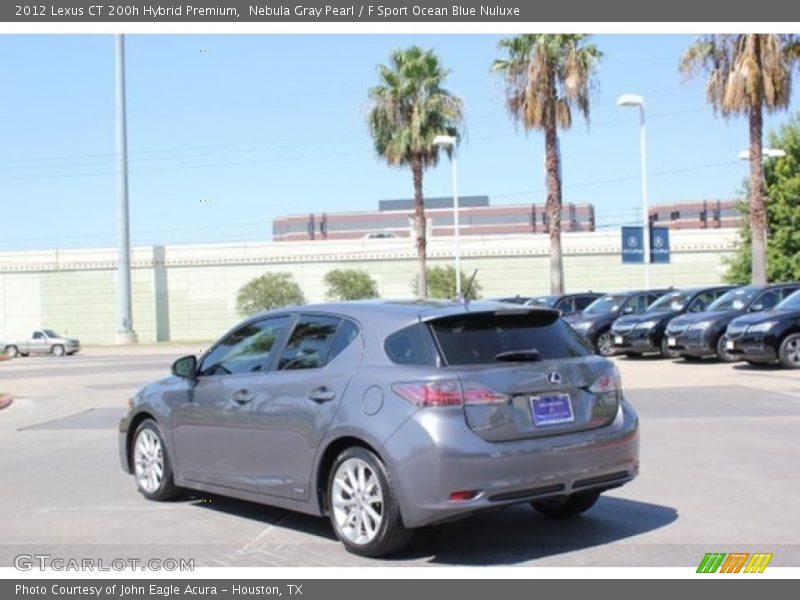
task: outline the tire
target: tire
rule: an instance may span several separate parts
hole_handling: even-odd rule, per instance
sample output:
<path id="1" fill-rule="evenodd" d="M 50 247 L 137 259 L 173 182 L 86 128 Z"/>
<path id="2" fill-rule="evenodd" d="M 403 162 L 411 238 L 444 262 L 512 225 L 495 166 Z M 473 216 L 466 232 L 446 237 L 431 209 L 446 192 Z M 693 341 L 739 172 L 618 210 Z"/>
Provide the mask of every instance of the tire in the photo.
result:
<path id="1" fill-rule="evenodd" d="M 729 363 L 736 362 L 740 359 L 731 354 L 727 351 L 725 345 L 726 339 L 724 335 L 720 335 L 716 343 L 716 354 L 718 362 L 722 362 Z"/>
<path id="2" fill-rule="evenodd" d="M 665 337 L 663 337 L 660 346 L 660 355 L 664 358 L 674 359 L 679 357 L 680 355 L 679 351 L 675 350 L 670 350 L 668 343 L 668 339 Z"/>
<path id="3" fill-rule="evenodd" d="M 785 368 L 795 369 L 800 368 L 800 334 L 798 333 L 787 335 L 780 344 L 778 356 L 781 365 Z"/>
<path id="4" fill-rule="evenodd" d="M 13 358 L 14 358 L 20 355 L 19 351 L 17 346 L 13 345 L 9 345 L 5 347 L 4 352 L 8 357 Z"/>
<path id="5" fill-rule="evenodd" d="M 595 351 L 599 356 L 609 357 L 615 354 L 613 339 L 612 333 L 608 329 L 599 333 L 594 340 L 594 345 Z"/>
<path id="6" fill-rule="evenodd" d="M 333 463 L 329 477 L 326 497 L 329 515 L 335 534 L 350 553 L 367 557 L 378 557 L 396 552 L 407 545 L 414 533 L 403 525 L 392 478 L 377 455 L 363 447 L 350 447 L 342 452 Z"/>
<path id="7" fill-rule="evenodd" d="M 159 427 L 155 421 L 149 419 L 142 422 L 136 430 L 131 447 L 131 461 L 133 466 L 137 489 L 149 500 L 163 501 L 176 497 L 179 493 L 179 489 L 175 485 L 169 456 L 166 450 L 164 439 Z"/>
<path id="8" fill-rule="evenodd" d="M 568 518 L 576 516 L 585 512 L 594 506 L 600 496 L 600 492 L 580 492 L 564 498 L 531 502 L 531 504 L 536 511 L 550 518 Z"/>
<path id="9" fill-rule="evenodd" d="M 57 344 L 53 346 L 52 345 L 51 352 L 52 355 L 60 357 L 65 355 L 65 350 L 64 346 L 60 344 Z"/>

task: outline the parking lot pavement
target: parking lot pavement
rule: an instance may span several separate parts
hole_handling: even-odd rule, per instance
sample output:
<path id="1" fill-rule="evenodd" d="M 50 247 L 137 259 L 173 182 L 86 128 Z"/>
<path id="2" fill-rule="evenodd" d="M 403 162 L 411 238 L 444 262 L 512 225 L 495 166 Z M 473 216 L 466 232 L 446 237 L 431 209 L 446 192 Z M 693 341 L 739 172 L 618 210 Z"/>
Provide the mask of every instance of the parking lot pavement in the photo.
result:
<path id="1" fill-rule="evenodd" d="M 705 552 L 773 552 L 772 566 L 800 566 L 800 475 L 800 372 L 704 362 L 699 364 L 651 359 L 618 359 L 627 395 L 640 413 L 642 434 L 641 475 L 633 484 L 608 492 L 588 514 L 564 523 L 545 519 L 526 506 L 492 510 L 457 522 L 421 530 L 408 550 L 391 560 L 368 560 L 348 554 L 335 539 L 327 520 L 235 500 L 199 495 L 164 504 L 145 501 L 118 465 L 115 427 L 131 393 L 143 383 L 167 374 L 171 361 L 198 348 L 169 346 L 124 351 L 96 348 L 70 358 L 33 357 L 0 363 L 0 392 L 12 393 L 16 401 L 0 413 L 0 473 L 4 498 L 0 512 L 0 566 L 11 566 L 17 554 L 47 553 L 64 558 L 192 558 L 198 566 L 403 566 L 468 565 L 608 566 L 696 566 Z"/>

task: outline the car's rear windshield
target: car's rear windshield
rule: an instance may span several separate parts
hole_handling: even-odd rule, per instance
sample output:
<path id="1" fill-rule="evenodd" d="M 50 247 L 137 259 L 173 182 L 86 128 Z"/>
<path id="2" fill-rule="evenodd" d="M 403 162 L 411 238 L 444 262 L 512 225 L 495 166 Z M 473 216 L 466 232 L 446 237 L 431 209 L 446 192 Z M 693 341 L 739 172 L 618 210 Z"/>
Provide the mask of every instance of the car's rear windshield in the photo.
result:
<path id="1" fill-rule="evenodd" d="M 431 322 L 431 328 L 447 363 L 451 365 L 495 364 L 509 354 L 519 352 L 521 357 L 529 359 L 533 350 L 541 360 L 587 356 L 590 352 L 569 326 L 550 312 L 538 314 L 534 311 L 529 313 L 513 314 L 475 314 L 444 318 Z"/>

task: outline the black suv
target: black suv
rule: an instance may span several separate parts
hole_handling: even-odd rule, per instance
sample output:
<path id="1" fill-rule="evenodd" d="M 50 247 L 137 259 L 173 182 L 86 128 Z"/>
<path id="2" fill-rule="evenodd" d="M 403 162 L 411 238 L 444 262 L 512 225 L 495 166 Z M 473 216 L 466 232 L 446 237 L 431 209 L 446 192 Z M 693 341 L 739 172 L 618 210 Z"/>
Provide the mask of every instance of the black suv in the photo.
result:
<path id="1" fill-rule="evenodd" d="M 726 350 L 725 331 L 732 320 L 746 313 L 753 313 L 772 309 L 788 296 L 800 288 L 800 283 L 786 283 L 764 286 L 746 286 L 732 290 L 720 297 L 702 313 L 681 315 L 668 322 L 666 333 L 670 350 L 674 350 L 687 360 L 695 360 L 704 357 L 716 356 L 720 361 L 733 362 L 740 359 Z"/>
<path id="2" fill-rule="evenodd" d="M 726 352 L 751 364 L 767 364 L 778 361 L 786 368 L 800 368 L 800 291 L 797 291 L 778 304 L 774 309 L 753 314 L 744 315 L 733 320 L 728 327 L 725 336 L 725 346 Z"/>
<path id="3" fill-rule="evenodd" d="M 615 320 L 624 315 L 641 314 L 646 310 L 648 306 L 669 290 L 636 290 L 605 295 L 597 299 L 580 313 L 564 318 L 580 336 L 599 354 L 603 356 L 610 356 L 614 354 L 614 346 L 613 337 L 610 331 L 611 325 Z"/>
<path id="4" fill-rule="evenodd" d="M 529 306 L 549 308 L 560 311 L 562 316 L 570 315 L 581 312 L 597 299 L 603 295 L 602 293 L 590 292 L 584 293 L 562 294 L 545 295 L 533 297 L 526 301 L 524 305 Z"/>
<path id="5" fill-rule="evenodd" d="M 714 286 L 670 291 L 663 295 L 639 315 L 624 316 L 616 320 L 612 326 L 611 331 L 614 338 L 614 346 L 616 353 L 631 356 L 653 353 L 659 353 L 666 358 L 675 358 L 679 355 L 668 347 L 665 332 L 667 323 L 676 316 L 686 313 L 695 313 L 704 311 L 719 297 L 730 290 L 733 286 Z"/>

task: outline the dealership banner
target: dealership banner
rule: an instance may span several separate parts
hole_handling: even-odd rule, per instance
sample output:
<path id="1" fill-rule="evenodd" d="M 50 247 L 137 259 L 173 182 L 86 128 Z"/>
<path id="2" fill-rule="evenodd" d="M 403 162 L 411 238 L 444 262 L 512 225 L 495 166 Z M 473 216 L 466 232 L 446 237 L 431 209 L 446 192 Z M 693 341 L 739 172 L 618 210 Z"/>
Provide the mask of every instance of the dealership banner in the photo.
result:
<path id="1" fill-rule="evenodd" d="M 101 580 L 75 579 L 0 580 L 0 596 L 5 600 L 183 600 L 214 598 L 218 600 L 251 600 L 255 598 L 278 598 L 296 600 L 351 600 L 355 598 L 379 598 L 383 600 L 406 600 L 410 598 L 457 598 L 461 600 L 484 600 L 488 598 L 501 598 L 505 600 L 528 600 L 534 596 L 571 597 L 612 597 L 625 598 L 646 597 L 650 600 L 670 600 L 695 594 L 698 590 L 698 579 L 704 579 L 705 593 L 723 596 L 727 600 L 750 599 L 757 593 L 760 597 L 792 597 L 789 587 L 794 581 L 760 577 L 731 577 L 703 574 L 691 579 L 640 580 L 586 579 L 502 579 L 492 580 L 458 579 L 271 579 L 267 577 L 243 580 L 231 579 L 176 580 L 160 579 Z M 525 569 L 526 574 L 535 576 L 536 569 Z"/>
<path id="2" fill-rule="evenodd" d="M 123 0 L 108 2 L 97 0 L 51 0 L 47 2 L 0 2 L 0 21 L 35 22 L 343 22 L 574 22 L 634 22 L 638 21 L 695 22 L 787 22 L 800 20 L 800 3 L 783 0 L 762 0 L 755 6 L 742 0 L 729 0 L 722 9 L 719 0 L 673 0 L 669 2 L 643 2 L 639 0 L 572 0 L 568 2 L 553 2 L 542 0 L 301 0 L 288 1 L 224 0 Z"/>
<path id="3" fill-rule="evenodd" d="M 644 245 L 643 228 L 638 226 L 625 226 L 621 228 L 621 257 L 623 263 L 644 263 Z"/>
<path id="4" fill-rule="evenodd" d="M 650 262 L 655 263 L 662 264 L 670 262 L 670 245 L 669 228 L 665 227 L 650 227 Z"/>

